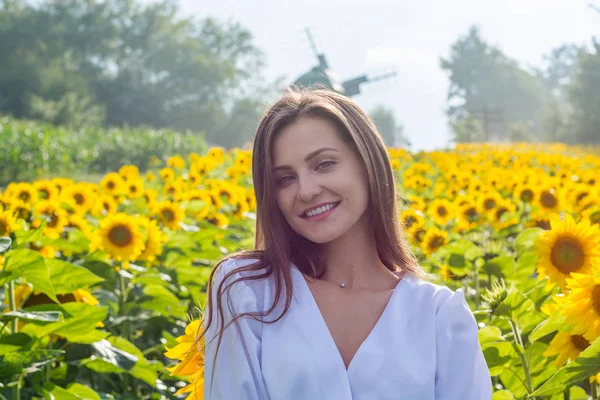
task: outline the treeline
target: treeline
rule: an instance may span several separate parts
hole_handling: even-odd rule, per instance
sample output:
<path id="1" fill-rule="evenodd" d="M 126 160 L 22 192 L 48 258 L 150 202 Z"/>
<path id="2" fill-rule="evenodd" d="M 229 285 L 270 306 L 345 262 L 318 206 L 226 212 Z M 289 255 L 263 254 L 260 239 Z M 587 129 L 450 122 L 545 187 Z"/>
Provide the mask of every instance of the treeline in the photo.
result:
<path id="1" fill-rule="evenodd" d="M 457 39 L 451 47 L 449 57 L 440 59 L 441 68 L 448 73 L 450 81 L 447 112 L 455 142 L 509 141 L 551 142 L 556 141 L 573 144 L 600 144 L 600 43 L 593 38 L 590 45 L 565 44 L 550 51 L 544 58 L 544 65 L 540 68 L 524 68 L 515 60 L 506 55 L 497 47 L 485 41 L 477 27 L 472 27 L 467 34 Z"/>
<path id="2" fill-rule="evenodd" d="M 46 0 L 33 2 L 22 0 L 0 0 L 0 115 L 10 115 L 19 119 L 31 119 L 76 129 L 84 127 L 139 126 L 187 131 L 204 132 L 209 143 L 228 146 L 241 144 L 251 136 L 267 98 L 276 86 L 263 78 L 263 55 L 254 44 L 251 33 L 236 23 L 222 23 L 210 18 L 181 18 L 175 2 L 164 0 L 147 4 L 132 0 Z"/>

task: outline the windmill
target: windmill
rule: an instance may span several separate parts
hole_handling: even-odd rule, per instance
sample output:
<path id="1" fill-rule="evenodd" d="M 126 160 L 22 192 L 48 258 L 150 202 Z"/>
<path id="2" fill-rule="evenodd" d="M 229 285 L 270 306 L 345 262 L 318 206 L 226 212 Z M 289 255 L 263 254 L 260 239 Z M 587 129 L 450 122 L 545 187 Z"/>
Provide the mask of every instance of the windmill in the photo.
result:
<path id="1" fill-rule="evenodd" d="M 364 83 L 373 82 L 392 77 L 396 75 L 395 71 L 372 77 L 365 74 L 359 76 L 348 80 L 342 81 L 338 74 L 331 70 L 327 61 L 325 54 L 319 52 L 315 44 L 309 29 L 307 27 L 306 32 L 312 49 L 318 60 L 319 64 L 310 69 L 309 71 L 298 77 L 294 83 L 296 86 L 308 87 L 319 84 L 323 85 L 337 92 L 350 97 L 360 93 L 360 85 Z"/>

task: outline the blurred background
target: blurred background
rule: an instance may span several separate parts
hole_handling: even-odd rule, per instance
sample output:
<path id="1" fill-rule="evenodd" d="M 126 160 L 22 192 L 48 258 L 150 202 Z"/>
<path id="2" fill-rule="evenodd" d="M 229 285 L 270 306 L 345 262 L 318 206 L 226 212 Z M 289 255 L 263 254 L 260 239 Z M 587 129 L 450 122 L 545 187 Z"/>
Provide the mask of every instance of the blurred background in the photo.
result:
<path id="1" fill-rule="evenodd" d="M 259 115 L 286 85 L 321 82 L 354 97 L 374 118 L 389 146 L 405 146 L 414 151 L 445 148 L 455 142 L 536 142 L 597 143 L 600 100 L 600 55 L 594 37 L 600 34 L 600 2 L 580 0 L 478 2 L 473 0 L 418 2 L 306 1 L 301 3 L 271 0 L 241 3 L 231 0 L 217 2 L 128 0 L 89 1 L 79 0 L 49 1 L 1 0 L 0 11 L 0 115 L 14 119 L 46 122 L 71 129 L 122 127 L 145 127 L 201 134 L 210 145 L 242 146 L 251 140 Z M 98 161 L 89 168 L 103 173 L 109 163 Z M 16 179 L 5 172 L 2 180 Z"/>
<path id="2" fill-rule="evenodd" d="M 196 343 L 210 275 L 215 264 L 232 252 L 255 247 L 256 203 L 251 174 L 251 142 L 262 112 L 289 86 L 323 85 L 354 99 L 370 114 L 386 143 L 397 186 L 399 223 L 419 262 L 437 284 L 463 290 L 479 326 L 479 339 L 494 385 L 494 399 L 600 400 L 600 51 L 600 0 L 409 1 L 273 0 L 238 1 L 61 0 L 0 0 L 0 399 L 203 399 L 204 342 Z"/>

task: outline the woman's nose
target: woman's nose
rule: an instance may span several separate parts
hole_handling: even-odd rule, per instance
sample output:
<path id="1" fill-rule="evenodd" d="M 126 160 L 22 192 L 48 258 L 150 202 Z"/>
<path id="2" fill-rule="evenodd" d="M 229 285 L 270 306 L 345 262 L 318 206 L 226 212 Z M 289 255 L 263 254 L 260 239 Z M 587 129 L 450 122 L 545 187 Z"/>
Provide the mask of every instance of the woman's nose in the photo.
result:
<path id="1" fill-rule="evenodd" d="M 308 177 L 298 177 L 298 196 L 301 200 L 306 201 L 310 201 L 312 198 L 321 193 L 321 187 L 317 181 L 318 180 Z"/>

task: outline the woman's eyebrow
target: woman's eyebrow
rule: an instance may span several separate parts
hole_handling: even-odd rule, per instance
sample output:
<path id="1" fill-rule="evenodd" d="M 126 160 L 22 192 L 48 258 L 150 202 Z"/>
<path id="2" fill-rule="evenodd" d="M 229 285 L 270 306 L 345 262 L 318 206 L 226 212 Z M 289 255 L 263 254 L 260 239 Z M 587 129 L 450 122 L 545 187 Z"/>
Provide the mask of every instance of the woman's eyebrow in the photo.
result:
<path id="1" fill-rule="evenodd" d="M 313 151 L 307 155 L 304 159 L 305 162 L 307 162 L 318 155 L 319 154 L 325 151 L 331 151 L 340 152 L 336 149 L 331 147 L 323 147 L 314 151 Z M 283 166 L 278 166 L 273 168 L 274 171 L 287 169 L 291 169 L 291 166 L 287 165 L 281 165 Z"/>

